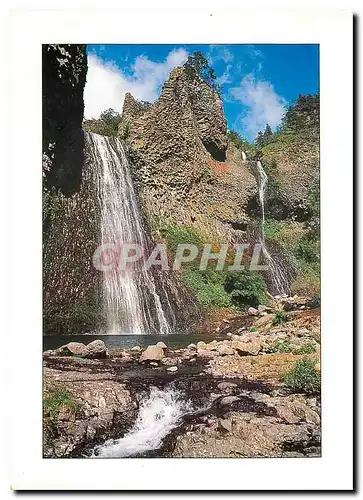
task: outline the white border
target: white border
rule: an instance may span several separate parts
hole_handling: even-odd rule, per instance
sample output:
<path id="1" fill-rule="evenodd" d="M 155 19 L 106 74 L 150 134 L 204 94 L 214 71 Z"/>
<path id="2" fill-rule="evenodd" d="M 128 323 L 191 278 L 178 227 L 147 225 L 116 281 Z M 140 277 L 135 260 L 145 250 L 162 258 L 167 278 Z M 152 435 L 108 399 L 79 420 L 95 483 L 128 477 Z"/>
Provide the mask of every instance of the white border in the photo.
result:
<path id="1" fill-rule="evenodd" d="M 352 320 L 350 316 L 352 300 L 352 159 L 352 15 L 346 11 L 320 10 L 216 9 L 212 7 L 177 10 L 158 9 L 151 6 L 142 10 L 14 11 L 11 16 L 10 98 L 12 122 L 9 164 L 14 171 L 13 189 L 8 195 L 8 201 L 13 210 L 10 235 L 12 263 L 8 266 L 8 278 L 12 286 L 9 303 L 11 318 L 7 333 L 13 339 L 10 359 L 11 376 L 8 381 L 12 398 L 11 464 L 13 489 L 190 489 L 267 489 L 352 489 Z M 322 259 L 323 413 L 323 457 L 314 459 L 177 459 L 42 460 L 41 401 L 41 253 L 41 46 L 43 42 L 86 43 L 319 43 L 321 59 Z M 344 290 L 345 310 L 342 314 L 342 298 L 337 289 Z"/>

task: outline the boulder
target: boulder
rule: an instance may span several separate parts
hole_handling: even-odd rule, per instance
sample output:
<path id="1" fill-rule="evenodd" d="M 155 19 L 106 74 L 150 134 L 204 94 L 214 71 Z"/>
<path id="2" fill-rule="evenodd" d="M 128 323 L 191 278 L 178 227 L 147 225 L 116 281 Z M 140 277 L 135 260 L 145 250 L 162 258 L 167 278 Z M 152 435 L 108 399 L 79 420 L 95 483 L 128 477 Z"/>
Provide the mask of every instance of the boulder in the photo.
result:
<path id="1" fill-rule="evenodd" d="M 105 343 L 101 340 L 98 339 L 93 341 L 87 345 L 87 352 L 88 350 L 86 357 L 89 358 L 93 359 L 104 358 L 108 356 L 108 351 Z"/>
<path id="2" fill-rule="evenodd" d="M 76 342 L 70 342 L 56 350 L 56 354 L 61 356 L 65 356 L 72 355 L 86 357 L 88 353 L 88 350 L 86 345 L 82 343 Z"/>
<path id="3" fill-rule="evenodd" d="M 258 355 L 262 348 L 261 343 L 262 342 L 256 341 L 245 342 L 239 341 L 235 341 L 232 343 L 232 347 L 236 350 L 239 355 L 244 356 L 251 355 L 253 356 Z"/>
<path id="4" fill-rule="evenodd" d="M 149 361 L 160 361 L 164 358 L 164 353 L 162 348 L 156 345 L 149 345 L 146 349 L 142 354 L 140 358 L 140 362 Z"/>
<path id="5" fill-rule="evenodd" d="M 139 352 L 141 351 L 141 347 L 137 345 L 138 346 L 134 346 L 132 349 L 131 347 L 131 351 Z"/>
<path id="6" fill-rule="evenodd" d="M 218 389 L 222 391 L 223 392 L 231 393 L 235 391 L 237 387 L 237 384 L 230 382 L 222 382 L 217 385 Z"/>
<path id="7" fill-rule="evenodd" d="M 214 357 L 219 355 L 220 354 L 216 351 L 212 351 L 204 349 L 198 349 L 197 352 L 197 356 L 201 358 L 210 359 L 211 359 Z"/>
<path id="8" fill-rule="evenodd" d="M 199 341 L 196 346 L 198 350 L 199 349 L 205 349 L 207 348 L 207 344 L 205 342 L 201 341 Z"/>
<path id="9" fill-rule="evenodd" d="M 189 349 L 197 349 L 197 346 L 193 343 L 190 344 L 186 347 Z"/>
<path id="10" fill-rule="evenodd" d="M 221 344 L 217 346 L 217 350 L 220 355 L 234 355 L 235 353 L 234 349 L 228 346 L 228 345 Z"/>
<path id="11" fill-rule="evenodd" d="M 167 347 L 165 343 L 160 341 L 160 343 L 159 341 L 156 345 L 157 347 L 161 347 L 162 349 L 166 349 Z"/>
<path id="12" fill-rule="evenodd" d="M 175 372 L 179 369 L 178 368 L 177 366 L 171 366 L 167 368 L 167 371 L 170 372 Z"/>
<path id="13" fill-rule="evenodd" d="M 175 364 L 175 359 L 166 357 L 165 357 L 161 360 L 161 364 L 163 364 L 165 366 L 171 366 Z"/>
<path id="14" fill-rule="evenodd" d="M 228 406 L 236 402 L 240 401 L 240 398 L 236 396 L 231 395 L 229 396 L 223 396 L 219 402 L 219 406 Z"/>
<path id="15" fill-rule="evenodd" d="M 257 309 L 253 307 L 249 307 L 248 311 L 248 315 L 253 316 L 257 316 L 259 312 L 258 311 Z"/>

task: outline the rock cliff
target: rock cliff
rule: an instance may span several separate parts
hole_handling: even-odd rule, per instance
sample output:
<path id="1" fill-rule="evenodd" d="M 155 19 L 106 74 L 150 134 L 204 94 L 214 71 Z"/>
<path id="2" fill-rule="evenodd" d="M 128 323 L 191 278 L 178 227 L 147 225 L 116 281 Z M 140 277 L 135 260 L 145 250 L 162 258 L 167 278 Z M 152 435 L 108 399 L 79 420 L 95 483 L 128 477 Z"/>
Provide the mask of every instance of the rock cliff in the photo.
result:
<path id="1" fill-rule="evenodd" d="M 221 101 L 216 93 L 198 77 L 190 78 L 184 68 L 176 68 L 171 73 L 162 90 L 160 98 L 151 106 L 139 105 L 130 94 L 126 95 L 119 134 L 126 138 L 135 170 L 135 176 L 139 186 L 141 204 L 153 230 L 157 233 L 161 223 L 182 224 L 193 226 L 207 236 L 224 238 L 237 228 L 244 228 L 249 219 L 248 208 L 257 195 L 257 185 L 254 177 L 237 148 L 228 143 L 226 122 Z M 127 134 L 124 133 L 127 122 Z"/>

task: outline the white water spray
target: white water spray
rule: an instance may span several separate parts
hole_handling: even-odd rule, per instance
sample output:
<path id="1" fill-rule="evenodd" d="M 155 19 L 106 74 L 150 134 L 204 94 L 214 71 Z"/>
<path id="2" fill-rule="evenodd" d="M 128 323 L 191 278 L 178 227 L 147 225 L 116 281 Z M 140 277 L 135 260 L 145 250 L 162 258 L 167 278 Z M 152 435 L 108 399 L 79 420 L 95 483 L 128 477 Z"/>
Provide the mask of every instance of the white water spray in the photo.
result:
<path id="1" fill-rule="evenodd" d="M 155 387 L 151 387 L 149 396 L 144 399 L 140 405 L 139 414 L 135 423 L 129 432 L 122 438 L 114 440 L 108 440 L 102 445 L 96 446 L 92 457 L 111 458 L 118 458 L 135 456 L 160 447 L 164 438 L 181 422 L 183 415 L 189 412 L 191 408 L 190 403 L 183 401 L 176 390 L 169 388 L 162 390 Z"/>
<path id="2" fill-rule="evenodd" d="M 100 230 L 101 234 L 101 244 L 110 243 L 118 245 L 127 244 L 137 244 L 146 251 L 147 243 L 138 203 L 131 176 L 129 163 L 120 139 L 106 137 L 91 133 L 86 133 L 87 144 L 92 156 L 92 166 L 101 216 Z M 146 271 L 140 262 L 130 271 L 121 271 L 115 266 L 103 274 L 103 302 L 108 324 L 108 333 L 114 334 L 127 333 L 142 334 L 155 333 L 166 334 L 171 333 L 151 271 Z"/>
<path id="3" fill-rule="evenodd" d="M 262 250 L 270 272 L 273 286 L 275 291 L 280 294 L 289 293 L 290 286 L 288 276 L 284 269 L 278 263 L 269 252 L 266 245 L 264 228 L 265 226 L 265 194 L 268 178 L 260 160 L 256 162 L 259 180 L 258 190 L 262 217 L 262 226 L 260 242 L 262 246 Z"/>

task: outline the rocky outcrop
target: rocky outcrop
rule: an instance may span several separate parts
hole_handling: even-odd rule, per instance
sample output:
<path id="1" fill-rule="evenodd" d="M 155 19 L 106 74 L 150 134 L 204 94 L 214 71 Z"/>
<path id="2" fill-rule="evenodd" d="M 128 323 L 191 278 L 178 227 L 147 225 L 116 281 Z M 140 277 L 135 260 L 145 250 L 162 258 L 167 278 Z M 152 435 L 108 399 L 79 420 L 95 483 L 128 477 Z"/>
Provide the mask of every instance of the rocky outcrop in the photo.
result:
<path id="1" fill-rule="evenodd" d="M 43 80 L 42 94 L 43 98 L 43 167 L 44 182 L 47 188 L 54 188 L 66 195 L 74 193 L 80 186 L 83 161 L 83 149 L 84 143 L 82 130 L 83 110 L 84 112 L 83 92 L 86 80 L 87 63 L 86 52 L 86 45 L 67 44 L 61 45 L 52 45 L 44 44 L 42 48 Z"/>
<path id="2" fill-rule="evenodd" d="M 176 68 L 171 73 L 163 88 L 160 98 L 140 115 L 140 111 L 129 95 L 125 101 L 120 135 L 123 135 L 125 120 L 130 124 L 127 141 L 135 170 L 135 177 L 138 182 L 141 201 L 145 215 L 155 233 L 163 223 L 192 225 L 203 233 L 215 237 L 228 235 L 236 229 L 244 229 L 248 216 L 248 206 L 257 194 L 256 181 L 247 164 L 243 162 L 240 152 L 232 145 L 228 145 L 226 123 L 221 101 L 216 93 L 199 78 L 190 78 L 183 68 Z"/>

